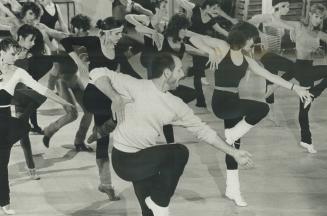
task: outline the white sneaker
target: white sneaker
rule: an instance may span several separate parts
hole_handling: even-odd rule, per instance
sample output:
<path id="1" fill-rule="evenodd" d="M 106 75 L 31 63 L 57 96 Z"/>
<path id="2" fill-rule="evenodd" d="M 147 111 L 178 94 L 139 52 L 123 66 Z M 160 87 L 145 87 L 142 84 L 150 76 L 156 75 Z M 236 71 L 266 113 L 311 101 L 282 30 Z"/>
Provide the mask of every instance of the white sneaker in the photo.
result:
<path id="1" fill-rule="evenodd" d="M 313 100 L 311 96 L 310 99 L 305 99 L 304 104 L 304 109 L 306 109 L 309 105 L 310 104 L 311 104 Z"/>
<path id="2" fill-rule="evenodd" d="M 209 85 L 209 83 L 206 77 L 202 77 L 201 79 L 201 83 L 204 85 Z"/>
<path id="3" fill-rule="evenodd" d="M 149 209 L 151 209 L 154 215 L 155 216 L 169 216 L 169 208 L 167 207 L 163 207 L 159 206 L 155 203 L 154 203 L 150 197 L 147 197 L 145 200 L 145 202 Z"/>
<path id="4" fill-rule="evenodd" d="M 7 215 L 13 215 L 17 213 L 13 210 L 11 208 L 10 210 L 10 205 L 8 203 L 8 205 L 1 207 L 3 212 Z"/>
<path id="5" fill-rule="evenodd" d="M 242 193 L 236 193 L 234 192 L 233 194 L 231 190 L 226 189 L 226 191 L 225 196 L 229 199 L 234 201 L 237 206 L 244 207 L 248 206 L 247 202 L 244 200 L 241 194 Z"/>
<path id="6" fill-rule="evenodd" d="M 306 149 L 307 149 L 308 152 L 312 154 L 318 153 L 317 152 L 317 150 L 315 150 L 313 144 L 309 144 L 304 142 L 300 142 L 300 146 Z"/>

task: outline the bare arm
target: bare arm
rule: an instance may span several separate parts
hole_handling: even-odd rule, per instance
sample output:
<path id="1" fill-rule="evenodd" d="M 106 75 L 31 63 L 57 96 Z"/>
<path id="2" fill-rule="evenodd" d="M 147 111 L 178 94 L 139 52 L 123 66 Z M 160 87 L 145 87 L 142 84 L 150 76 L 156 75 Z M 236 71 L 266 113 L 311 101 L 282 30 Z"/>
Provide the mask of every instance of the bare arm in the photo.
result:
<path id="1" fill-rule="evenodd" d="M 156 32 L 155 30 L 148 27 L 146 26 L 148 26 L 150 22 L 150 18 L 148 16 L 144 15 L 129 14 L 125 16 L 126 21 L 127 21 L 136 27 L 135 29 L 140 33 L 147 34 L 152 34 Z"/>
<path id="2" fill-rule="evenodd" d="M 214 30 L 223 35 L 226 37 L 228 36 L 228 32 L 224 29 L 217 23 L 213 26 L 213 28 Z"/>
<path id="3" fill-rule="evenodd" d="M 16 16 L 6 7 L 0 2 L 0 10 L 10 17 L 11 18 L 16 18 Z"/>
<path id="4" fill-rule="evenodd" d="M 65 22 L 63 18 L 63 16 L 61 12 L 60 7 L 57 5 L 54 6 L 57 8 L 58 14 L 58 19 L 60 26 L 61 30 L 66 33 L 69 33 L 68 27 Z"/>
<path id="5" fill-rule="evenodd" d="M 285 80 L 277 75 L 275 75 L 271 73 L 267 70 L 259 65 L 256 61 L 251 58 L 247 56 L 245 56 L 246 59 L 249 65 L 249 69 L 255 73 L 256 74 L 278 85 L 287 89 L 293 90 L 299 95 L 301 99 L 306 99 L 310 98 L 310 93 L 306 90 L 309 89 L 309 88 L 296 85 L 290 82 Z"/>
<path id="6" fill-rule="evenodd" d="M 191 17 L 192 11 L 195 6 L 195 4 L 187 0 L 176 0 L 178 6 L 182 8 L 186 11 L 187 15 L 187 17 Z"/>

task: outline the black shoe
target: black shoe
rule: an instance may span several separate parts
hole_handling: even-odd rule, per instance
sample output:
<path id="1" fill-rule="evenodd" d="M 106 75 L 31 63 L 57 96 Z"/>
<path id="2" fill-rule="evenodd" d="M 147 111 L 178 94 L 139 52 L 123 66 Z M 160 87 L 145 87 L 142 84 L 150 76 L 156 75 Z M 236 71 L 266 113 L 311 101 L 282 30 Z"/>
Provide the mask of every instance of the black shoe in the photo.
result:
<path id="1" fill-rule="evenodd" d="M 46 148 L 49 148 L 50 138 L 50 137 L 44 135 L 43 138 L 43 143 Z"/>
<path id="2" fill-rule="evenodd" d="M 83 143 L 81 144 L 75 144 L 75 148 L 77 152 L 83 151 L 86 152 L 93 152 L 93 149 L 90 147 L 85 145 L 87 144 Z"/>
<path id="3" fill-rule="evenodd" d="M 30 131 L 32 134 L 39 135 L 44 135 L 44 131 L 38 126 L 35 126 L 31 128 Z"/>

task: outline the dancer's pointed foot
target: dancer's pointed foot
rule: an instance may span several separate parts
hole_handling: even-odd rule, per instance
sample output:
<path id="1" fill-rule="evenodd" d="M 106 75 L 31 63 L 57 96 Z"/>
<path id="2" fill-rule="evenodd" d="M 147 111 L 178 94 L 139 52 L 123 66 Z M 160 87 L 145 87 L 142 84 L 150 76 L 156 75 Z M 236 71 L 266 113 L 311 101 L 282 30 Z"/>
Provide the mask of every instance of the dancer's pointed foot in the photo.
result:
<path id="1" fill-rule="evenodd" d="M 316 154 L 317 153 L 317 149 L 316 151 L 313 144 L 309 144 L 304 142 L 300 142 L 300 146 L 304 148 L 311 154 Z"/>
<path id="2" fill-rule="evenodd" d="M 10 207 L 9 203 L 8 205 L 1 207 L 2 211 L 7 215 L 12 215 L 16 214 L 14 210 L 10 208 Z"/>

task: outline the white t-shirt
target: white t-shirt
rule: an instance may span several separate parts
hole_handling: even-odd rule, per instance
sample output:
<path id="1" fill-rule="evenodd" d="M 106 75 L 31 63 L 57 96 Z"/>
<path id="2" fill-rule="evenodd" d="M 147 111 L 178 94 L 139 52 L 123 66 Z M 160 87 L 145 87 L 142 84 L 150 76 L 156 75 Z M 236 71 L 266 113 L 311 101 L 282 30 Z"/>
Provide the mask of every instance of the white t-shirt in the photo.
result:
<path id="1" fill-rule="evenodd" d="M 186 127 L 190 131 L 194 133 L 200 140 L 210 143 L 214 142 L 218 139 L 216 132 L 209 127 L 196 116 L 195 116 L 193 112 L 180 98 L 176 97 L 169 92 L 165 93 L 161 92 L 154 84 L 151 80 L 140 80 L 124 74 L 115 72 L 105 68 L 96 68 L 90 72 L 91 83 L 104 76 L 108 76 L 114 89 L 120 94 L 127 98 L 131 99 L 135 102 L 126 105 L 125 110 L 125 120 L 117 126 L 113 133 L 114 147 L 121 151 L 132 153 L 156 145 L 156 141 L 162 129 L 163 125 L 172 124 Z"/>

